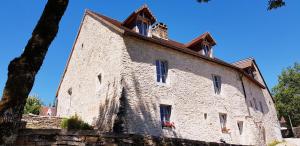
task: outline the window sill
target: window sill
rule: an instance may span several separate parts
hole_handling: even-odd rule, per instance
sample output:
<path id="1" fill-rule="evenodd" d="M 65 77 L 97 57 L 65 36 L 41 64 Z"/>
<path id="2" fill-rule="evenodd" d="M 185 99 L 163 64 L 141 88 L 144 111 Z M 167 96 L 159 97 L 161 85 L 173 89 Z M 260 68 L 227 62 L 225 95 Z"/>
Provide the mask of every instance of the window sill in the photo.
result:
<path id="1" fill-rule="evenodd" d="M 169 85 L 167 83 L 157 82 L 156 81 L 156 85 L 160 86 L 164 86 L 167 87 Z"/>

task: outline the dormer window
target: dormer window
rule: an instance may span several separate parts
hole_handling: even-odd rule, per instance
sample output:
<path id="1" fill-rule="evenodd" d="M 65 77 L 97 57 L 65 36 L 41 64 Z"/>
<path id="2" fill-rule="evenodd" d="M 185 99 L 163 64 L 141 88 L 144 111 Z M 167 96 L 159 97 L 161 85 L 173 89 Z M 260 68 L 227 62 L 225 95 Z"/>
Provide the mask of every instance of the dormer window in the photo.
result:
<path id="1" fill-rule="evenodd" d="M 128 28 L 131 29 L 137 33 L 138 33 L 144 36 L 151 36 L 151 34 L 149 34 L 151 25 L 153 25 L 156 21 L 156 19 L 150 11 L 146 4 L 142 6 L 142 7 L 135 11 L 127 18 L 126 19 L 122 24 L 123 26 Z"/>
<path id="2" fill-rule="evenodd" d="M 210 49 L 209 45 L 203 45 L 203 55 L 208 56 L 210 56 Z"/>
<path id="3" fill-rule="evenodd" d="M 147 19 L 143 17 L 138 20 L 137 21 L 137 26 L 139 33 L 140 34 L 146 36 L 148 36 L 149 26 L 149 20 L 147 20 Z"/>
<path id="4" fill-rule="evenodd" d="M 184 45 L 188 48 L 194 51 L 199 53 L 200 54 L 208 57 L 213 58 L 213 49 L 212 47 L 217 44 L 216 43 L 212 37 L 209 33 L 205 33 L 203 34 L 190 42 Z"/>
<path id="5" fill-rule="evenodd" d="M 254 74 L 255 69 L 252 67 L 248 67 L 244 69 L 245 72 L 252 77 L 255 78 L 255 72 Z"/>

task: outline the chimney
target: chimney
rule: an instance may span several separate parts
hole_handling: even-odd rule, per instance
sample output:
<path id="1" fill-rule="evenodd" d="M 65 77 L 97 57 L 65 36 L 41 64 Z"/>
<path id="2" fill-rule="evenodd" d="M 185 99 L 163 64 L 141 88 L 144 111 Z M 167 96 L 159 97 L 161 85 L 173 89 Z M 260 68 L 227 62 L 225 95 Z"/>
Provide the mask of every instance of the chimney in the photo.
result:
<path id="1" fill-rule="evenodd" d="M 153 36 L 163 39 L 168 40 L 168 29 L 166 24 L 160 22 L 160 23 L 155 24 L 152 28 L 152 36 Z"/>

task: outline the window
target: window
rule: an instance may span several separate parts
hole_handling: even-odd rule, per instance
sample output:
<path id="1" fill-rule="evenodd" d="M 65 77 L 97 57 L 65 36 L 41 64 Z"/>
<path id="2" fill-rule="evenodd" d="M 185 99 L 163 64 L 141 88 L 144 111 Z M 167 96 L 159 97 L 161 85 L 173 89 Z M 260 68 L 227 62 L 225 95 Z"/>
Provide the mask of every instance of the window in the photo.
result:
<path id="1" fill-rule="evenodd" d="M 226 126 L 227 118 L 227 114 L 221 113 L 219 115 L 221 127 L 221 131 L 224 132 L 228 131 L 227 130 Z"/>
<path id="2" fill-rule="evenodd" d="M 253 71 L 255 71 L 253 67 L 247 67 L 249 68 L 244 69 L 245 72 L 252 77 L 255 78 L 255 72 Z"/>
<path id="3" fill-rule="evenodd" d="M 160 111 L 162 126 L 165 127 L 166 127 L 167 124 L 170 123 L 171 110 L 171 106 L 169 105 L 160 105 Z"/>
<path id="4" fill-rule="evenodd" d="M 207 119 L 207 113 L 204 113 L 204 119 Z"/>
<path id="5" fill-rule="evenodd" d="M 102 77 L 101 73 L 97 76 L 99 83 L 100 85 L 102 81 Z"/>
<path id="6" fill-rule="evenodd" d="M 213 79 L 214 89 L 216 94 L 220 94 L 221 90 L 221 77 L 217 75 L 212 75 Z"/>
<path id="7" fill-rule="evenodd" d="M 164 83 L 166 83 L 167 76 L 168 70 L 168 65 L 167 61 L 164 61 L 156 60 L 156 70 L 157 82 Z"/>
<path id="8" fill-rule="evenodd" d="M 148 34 L 148 29 L 149 27 L 147 22 L 140 20 L 137 21 L 137 26 L 139 30 L 139 33 L 142 35 L 147 36 Z"/>
<path id="9" fill-rule="evenodd" d="M 261 112 L 264 113 L 264 109 L 261 101 L 259 102 L 260 106 Z"/>
<path id="10" fill-rule="evenodd" d="M 72 87 L 68 89 L 67 92 L 69 95 L 72 95 Z"/>
<path id="11" fill-rule="evenodd" d="M 237 124 L 239 130 L 240 136 L 243 132 L 243 121 L 238 121 Z"/>
<path id="12" fill-rule="evenodd" d="M 204 54 L 202 55 L 209 56 L 210 50 L 209 46 L 207 45 L 203 45 L 203 52 Z"/>

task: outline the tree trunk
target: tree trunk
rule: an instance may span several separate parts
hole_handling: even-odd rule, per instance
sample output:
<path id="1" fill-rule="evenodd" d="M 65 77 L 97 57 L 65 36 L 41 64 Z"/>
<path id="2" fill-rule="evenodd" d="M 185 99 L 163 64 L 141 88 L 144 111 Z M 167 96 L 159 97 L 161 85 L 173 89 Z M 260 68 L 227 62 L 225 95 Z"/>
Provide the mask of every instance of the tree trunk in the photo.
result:
<path id="1" fill-rule="evenodd" d="M 16 58 L 11 61 L 8 67 L 8 78 L 3 91 L 2 99 L 0 102 L 0 144 L 10 144 L 14 142 L 16 138 L 22 116 L 23 109 L 27 98 L 32 88 L 34 83 L 35 77 L 41 66 L 47 52 L 48 48 L 55 37 L 58 31 L 60 21 L 66 9 L 68 4 L 68 0 L 48 0 L 43 12 L 33 32 L 31 37 L 26 46 L 21 56 Z"/>

